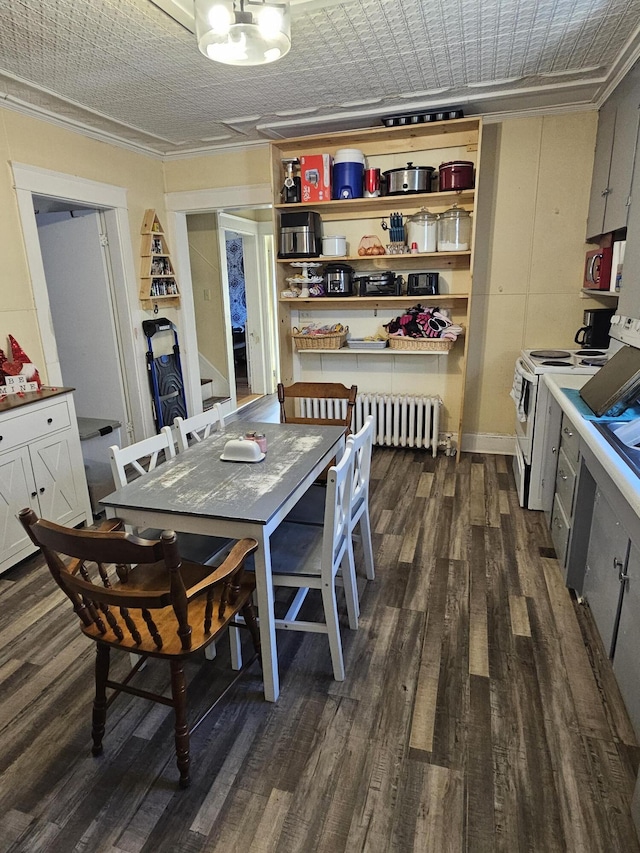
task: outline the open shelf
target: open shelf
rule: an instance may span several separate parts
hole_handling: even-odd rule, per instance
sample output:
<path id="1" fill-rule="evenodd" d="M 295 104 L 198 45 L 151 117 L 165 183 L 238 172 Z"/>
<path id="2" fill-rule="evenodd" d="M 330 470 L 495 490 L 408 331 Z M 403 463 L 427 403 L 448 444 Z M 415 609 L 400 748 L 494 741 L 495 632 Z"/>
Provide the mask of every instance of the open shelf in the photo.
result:
<path id="1" fill-rule="evenodd" d="M 447 206 L 454 203 L 462 204 L 466 203 L 473 204 L 475 197 L 475 189 L 452 192 L 406 193 L 395 195 L 389 195 L 371 198 L 362 198 L 288 204 L 274 204 L 275 209 L 284 212 L 293 212 L 308 209 L 314 209 L 322 214 L 329 213 L 333 215 L 343 213 L 346 218 L 352 218 L 354 213 L 365 213 L 369 212 L 378 214 L 391 209 L 397 210 L 433 206 Z"/>
<path id="2" fill-rule="evenodd" d="M 448 356 L 452 350 L 409 350 L 395 349 L 388 347 L 379 349 L 353 348 L 345 346 L 338 349 L 325 349 L 313 348 L 296 350 L 298 355 L 304 354 L 355 355 L 361 356 L 361 355 L 378 357 L 382 355 L 403 356 Z"/>
<path id="3" fill-rule="evenodd" d="M 288 298 L 281 297 L 279 301 L 284 303 L 304 305 L 306 309 L 312 306 L 321 310 L 331 307 L 368 307 L 373 308 L 411 305 L 419 303 L 426 304 L 441 304 L 468 301 L 469 295 L 465 294 L 453 294 L 397 296 L 367 296 Z"/>

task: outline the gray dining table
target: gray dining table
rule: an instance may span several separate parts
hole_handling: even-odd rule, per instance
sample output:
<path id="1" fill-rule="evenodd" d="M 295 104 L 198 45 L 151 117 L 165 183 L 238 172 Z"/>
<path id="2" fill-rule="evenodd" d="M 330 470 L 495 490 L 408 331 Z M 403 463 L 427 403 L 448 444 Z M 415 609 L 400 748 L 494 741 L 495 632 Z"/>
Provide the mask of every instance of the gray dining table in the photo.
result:
<path id="1" fill-rule="evenodd" d="M 340 456 L 345 444 L 345 427 L 307 424 L 279 424 L 236 421 L 141 477 L 101 499 L 108 517 L 118 516 L 127 524 L 141 528 L 149 527 L 237 539 L 249 537 L 257 539 L 258 548 L 254 556 L 265 697 L 269 701 L 276 701 L 279 694 L 279 684 L 270 544 L 271 535 L 336 454 Z M 263 432 L 267 439 L 267 456 L 260 462 L 229 462 L 220 459 L 226 440 L 240 437 L 250 431 Z"/>

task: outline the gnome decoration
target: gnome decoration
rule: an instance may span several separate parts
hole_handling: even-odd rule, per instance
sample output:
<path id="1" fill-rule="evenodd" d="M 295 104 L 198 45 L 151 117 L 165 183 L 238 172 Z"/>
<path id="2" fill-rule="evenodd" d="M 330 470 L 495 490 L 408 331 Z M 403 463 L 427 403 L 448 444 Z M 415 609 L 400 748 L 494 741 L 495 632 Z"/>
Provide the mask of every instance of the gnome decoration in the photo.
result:
<path id="1" fill-rule="evenodd" d="M 18 375 L 24 376 L 28 382 L 36 382 L 39 389 L 42 385 L 38 370 L 12 335 L 8 335 L 9 339 L 13 361 L 22 365 Z"/>
<path id="2" fill-rule="evenodd" d="M 11 351 L 11 361 L 6 356 L 0 349 L 0 395 L 13 394 L 23 395 L 27 391 L 38 391 L 42 385 L 39 374 L 37 369 L 13 336 L 8 335 Z"/>

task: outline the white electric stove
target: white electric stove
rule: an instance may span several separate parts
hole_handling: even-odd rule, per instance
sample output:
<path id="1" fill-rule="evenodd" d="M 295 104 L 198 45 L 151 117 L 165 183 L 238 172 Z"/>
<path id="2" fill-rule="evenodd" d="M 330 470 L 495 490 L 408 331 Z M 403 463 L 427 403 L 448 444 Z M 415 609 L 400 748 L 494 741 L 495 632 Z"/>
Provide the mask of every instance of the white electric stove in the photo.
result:
<path id="1" fill-rule="evenodd" d="M 608 350 L 598 349 L 538 349 L 536 350 L 522 350 L 520 357 L 523 365 L 528 372 L 538 375 L 549 372 L 559 373 L 566 372 L 584 374 L 594 374 L 605 363 L 609 355 Z"/>
<path id="2" fill-rule="evenodd" d="M 544 483 L 544 443 L 545 427 L 550 416 L 550 407 L 546 385 L 539 380 L 544 373 L 593 375 L 604 365 L 610 355 L 607 350 L 597 349 L 542 349 L 523 350 L 516 362 L 514 380 L 511 395 L 516 407 L 516 449 L 513 465 L 520 505 L 532 509 L 540 510 L 545 508 L 548 497 L 544 489 L 553 489 L 553 483 Z"/>

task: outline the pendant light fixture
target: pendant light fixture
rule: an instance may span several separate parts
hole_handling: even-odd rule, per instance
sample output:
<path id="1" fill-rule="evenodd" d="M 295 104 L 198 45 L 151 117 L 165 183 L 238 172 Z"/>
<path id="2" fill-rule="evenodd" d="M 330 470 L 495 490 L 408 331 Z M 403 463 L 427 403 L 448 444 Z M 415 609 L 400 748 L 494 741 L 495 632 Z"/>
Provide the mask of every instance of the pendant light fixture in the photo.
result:
<path id="1" fill-rule="evenodd" d="M 228 65 L 257 66 L 278 60 L 289 52 L 291 46 L 290 3 L 277 0 L 195 0 L 195 14 L 196 34 L 199 50 L 208 58 Z"/>

